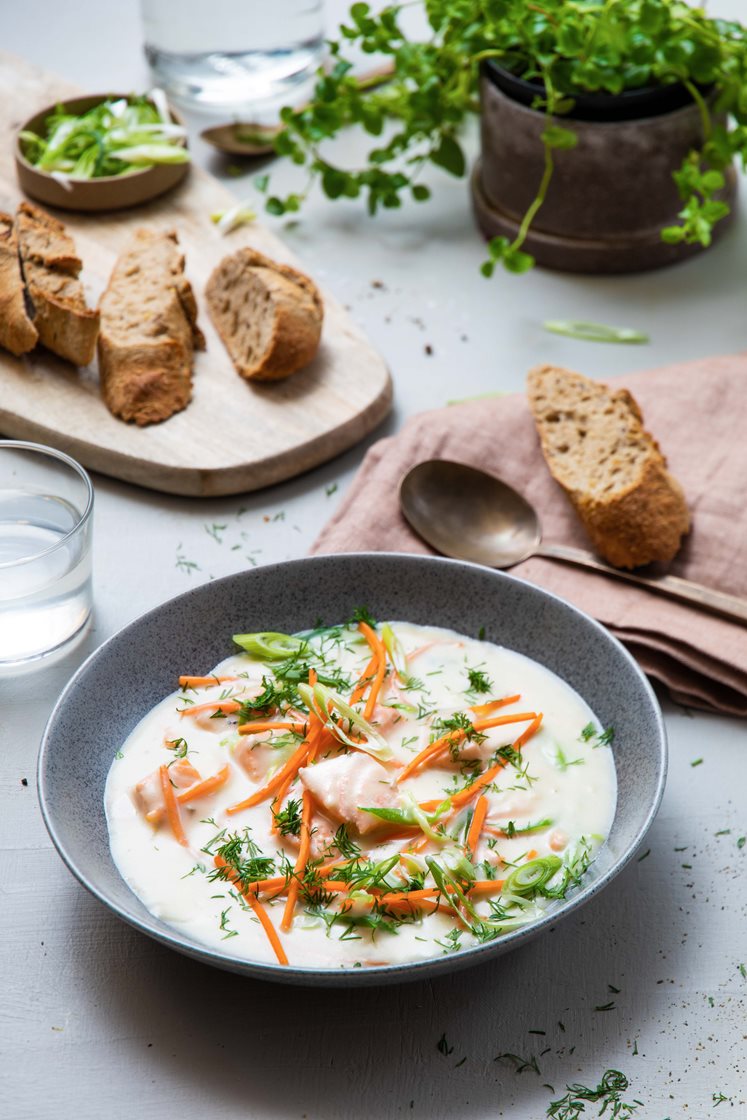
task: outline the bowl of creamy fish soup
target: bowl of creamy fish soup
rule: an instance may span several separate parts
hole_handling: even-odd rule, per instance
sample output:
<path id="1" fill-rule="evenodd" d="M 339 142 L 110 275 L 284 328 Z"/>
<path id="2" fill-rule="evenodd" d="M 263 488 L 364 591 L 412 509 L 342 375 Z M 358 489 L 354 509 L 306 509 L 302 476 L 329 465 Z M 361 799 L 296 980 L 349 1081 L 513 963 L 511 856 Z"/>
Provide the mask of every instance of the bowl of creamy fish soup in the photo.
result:
<path id="1" fill-rule="evenodd" d="M 658 807 L 665 773 L 665 738 L 655 697 L 629 655 L 604 629 L 565 602 L 511 576 L 444 559 L 367 554 L 315 558 L 271 566 L 211 583 L 163 605 L 111 638 L 75 675 L 50 719 L 40 758 L 40 796 L 52 838 L 74 874 L 121 917 L 157 939 L 205 962 L 282 981 L 345 985 L 393 981 L 479 963 L 541 932 L 601 889 L 635 852 Z"/>

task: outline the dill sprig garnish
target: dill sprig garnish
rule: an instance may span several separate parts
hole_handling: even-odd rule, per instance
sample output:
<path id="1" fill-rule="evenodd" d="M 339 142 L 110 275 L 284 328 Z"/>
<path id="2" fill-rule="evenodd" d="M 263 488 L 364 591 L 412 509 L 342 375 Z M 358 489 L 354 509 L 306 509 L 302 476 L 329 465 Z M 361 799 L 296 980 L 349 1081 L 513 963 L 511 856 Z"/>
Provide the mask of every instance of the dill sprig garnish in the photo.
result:
<path id="1" fill-rule="evenodd" d="M 282 836 L 292 835 L 293 836 L 299 836 L 301 827 L 301 810 L 302 804 L 300 799 L 290 799 L 282 810 L 273 814 L 275 823 L 278 831 Z"/>

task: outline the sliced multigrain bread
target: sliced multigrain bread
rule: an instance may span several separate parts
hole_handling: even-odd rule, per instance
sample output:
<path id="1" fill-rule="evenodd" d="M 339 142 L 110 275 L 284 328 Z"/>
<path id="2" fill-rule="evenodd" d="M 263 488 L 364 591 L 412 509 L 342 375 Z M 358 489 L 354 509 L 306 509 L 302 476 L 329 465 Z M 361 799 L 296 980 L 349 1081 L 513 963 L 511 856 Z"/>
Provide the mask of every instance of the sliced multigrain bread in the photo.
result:
<path id="1" fill-rule="evenodd" d="M 25 202 L 18 207 L 15 224 L 27 294 L 32 311 L 33 321 L 40 342 L 53 352 L 78 366 L 87 366 L 94 357 L 99 325 L 99 313 L 87 306 L 82 284 L 78 278 L 82 265 L 74 245 L 63 224 L 36 206 Z"/>
<path id="2" fill-rule="evenodd" d="M 212 273 L 205 289 L 210 316 L 227 349 L 235 367 L 242 377 L 251 380 L 275 380 L 285 378 L 307 366 L 317 353 L 323 320 L 323 303 L 319 291 L 309 278 L 295 269 L 276 262 L 249 248 L 244 248 L 222 260 Z"/>
<path id="3" fill-rule="evenodd" d="M 104 400 L 111 412 L 122 419 L 144 425 L 162 421 L 186 407 L 191 398 L 194 349 L 204 347 L 204 339 L 196 323 L 197 308 L 191 286 L 184 274 L 184 258 L 175 232 L 140 228 L 135 230 L 129 246 L 116 262 L 107 287 L 100 300 L 101 326 L 98 348 L 101 385 Z"/>
<path id="4" fill-rule="evenodd" d="M 0 346 L 18 357 L 32 350 L 38 339 L 38 334 L 27 312 L 25 304 L 24 287 L 19 260 L 17 238 L 14 227 L 14 218 L 9 214 L 0 212 Z"/>
<path id="5" fill-rule="evenodd" d="M 528 395 L 545 458 L 553 476 L 568 494 L 598 553 L 615 566 L 631 568 L 653 562 L 670 562 L 690 526 L 689 512 L 679 483 L 666 471 L 666 462 L 655 439 L 645 430 L 639 406 L 627 390 L 612 391 L 604 385 L 572 372 L 549 365 L 531 370 L 528 379 Z"/>

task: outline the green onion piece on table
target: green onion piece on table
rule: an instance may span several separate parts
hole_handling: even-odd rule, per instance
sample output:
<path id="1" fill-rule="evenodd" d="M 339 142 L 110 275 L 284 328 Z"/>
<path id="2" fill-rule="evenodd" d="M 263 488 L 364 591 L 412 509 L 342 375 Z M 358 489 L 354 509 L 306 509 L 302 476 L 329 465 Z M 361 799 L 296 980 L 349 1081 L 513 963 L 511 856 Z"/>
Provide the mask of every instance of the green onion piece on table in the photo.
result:
<path id="1" fill-rule="evenodd" d="M 560 320 L 547 320 L 543 324 L 545 330 L 567 337 L 587 341 L 628 344 L 642 344 L 650 341 L 649 336 L 635 328 L 621 327 L 586 321 Z"/>

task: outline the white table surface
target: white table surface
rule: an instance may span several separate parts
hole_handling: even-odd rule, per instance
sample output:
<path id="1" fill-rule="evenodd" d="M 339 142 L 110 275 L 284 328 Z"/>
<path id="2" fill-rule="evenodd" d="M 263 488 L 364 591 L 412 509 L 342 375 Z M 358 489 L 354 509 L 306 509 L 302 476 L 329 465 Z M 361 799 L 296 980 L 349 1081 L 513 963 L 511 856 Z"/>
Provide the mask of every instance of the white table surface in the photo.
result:
<path id="1" fill-rule="evenodd" d="M 487 966 L 434 982 L 368 991 L 295 990 L 233 977 L 179 957 L 122 924 L 74 881 L 51 846 L 39 813 L 34 777 L 39 738 L 55 698 L 81 660 L 118 627 L 178 592 L 249 565 L 302 556 L 337 503 L 364 453 L 365 444 L 314 472 L 262 493 L 207 502 L 163 496 L 95 476 L 95 625 L 83 644 L 59 664 L 0 683 L 0 1115 L 11 1120 L 99 1120 L 104 1117 L 231 1120 L 240 1117 L 381 1120 L 389 1117 L 539 1120 L 568 1080 L 593 1085 L 608 1066 L 625 1071 L 646 1120 L 747 1115 L 747 977 L 747 849 L 737 845 L 747 830 L 747 737 L 742 723 L 665 706 L 672 763 L 664 803 L 640 858 L 599 898 L 543 938 Z M 312 272 L 344 300 L 391 366 L 396 390 L 395 412 L 381 432 L 395 431 L 411 413 L 479 392 L 521 389 L 526 370 L 537 361 L 557 361 L 599 378 L 674 360 L 742 349 L 747 346 L 745 212 L 722 243 L 697 260 L 666 271 L 621 278 L 576 277 L 542 272 L 487 282 L 477 273 L 484 249 L 471 221 L 465 184 L 436 173 L 437 200 L 369 221 L 357 205 L 310 202 L 296 227 L 280 231 Z M 145 88 L 137 6 L 82 0 L 5 0 L 2 45 L 90 89 Z M 632 325 L 651 333 L 651 344 L 640 349 L 588 344 L 547 335 L 540 324 L 548 318 L 583 318 Z M 252 194 L 251 177 L 226 178 L 226 165 L 197 143 L 195 156 L 245 197 Z M 502 1052 L 538 1058 L 541 1073 L 516 1073 Z M 742 0 L 718 0 L 719 14 L 744 17 Z M 220 545 L 206 530 L 225 524 Z M 277 178 L 290 185 L 294 172 L 281 168 Z M 185 571 L 180 556 L 199 566 Z"/>

